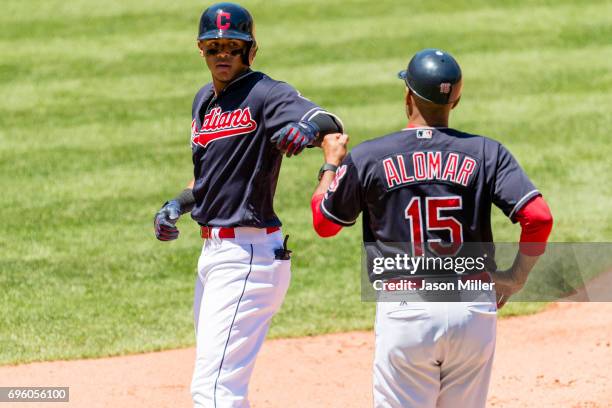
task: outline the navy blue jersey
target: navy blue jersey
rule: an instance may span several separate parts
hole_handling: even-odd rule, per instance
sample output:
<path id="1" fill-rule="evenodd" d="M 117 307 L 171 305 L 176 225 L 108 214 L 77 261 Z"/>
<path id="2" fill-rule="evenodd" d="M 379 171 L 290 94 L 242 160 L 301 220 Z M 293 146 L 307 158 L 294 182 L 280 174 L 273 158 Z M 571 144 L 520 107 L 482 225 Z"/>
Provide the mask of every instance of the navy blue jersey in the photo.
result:
<path id="1" fill-rule="evenodd" d="M 414 255 L 423 255 L 418 246 L 425 243 L 434 254 L 452 256 L 456 253 L 457 244 L 464 242 L 493 242 L 491 223 L 491 208 L 494 203 L 515 223 L 514 214 L 532 198 L 540 194 L 508 150 L 497 141 L 447 128 L 416 128 L 403 130 L 356 146 L 342 163 L 321 204 L 322 213 L 331 221 L 346 226 L 354 224 L 359 214 L 363 211 L 363 242 L 412 243 Z"/>
<path id="2" fill-rule="evenodd" d="M 321 108 L 302 96 L 288 84 L 274 80 L 262 73 L 249 70 L 224 88 L 219 95 L 215 96 L 212 84 L 206 84 L 195 96 L 192 109 L 192 129 L 191 136 L 195 183 L 193 190 L 196 202 L 191 215 L 201 225 L 224 227 L 246 226 L 263 228 L 282 225 L 273 208 L 273 198 L 277 184 L 282 157 L 282 153 L 270 141 L 271 136 L 288 123 L 309 119 L 321 112 Z"/>

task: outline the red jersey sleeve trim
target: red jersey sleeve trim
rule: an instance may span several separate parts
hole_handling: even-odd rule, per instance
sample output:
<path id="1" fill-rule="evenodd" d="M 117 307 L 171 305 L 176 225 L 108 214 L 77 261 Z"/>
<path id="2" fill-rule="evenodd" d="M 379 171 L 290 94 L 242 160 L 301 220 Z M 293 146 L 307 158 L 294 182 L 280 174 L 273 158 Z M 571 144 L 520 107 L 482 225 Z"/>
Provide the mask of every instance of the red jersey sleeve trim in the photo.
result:
<path id="1" fill-rule="evenodd" d="M 551 232 L 553 224 L 553 218 L 550 210 L 544 199 L 538 195 L 529 201 L 516 213 L 515 217 L 520 223 L 522 229 L 520 240 L 520 252 L 529 256 L 537 256 L 541 255 L 545 252 L 546 244 Z"/>
<path id="2" fill-rule="evenodd" d="M 336 235 L 342 228 L 342 226 L 335 223 L 330 220 L 324 216 L 321 210 L 321 204 L 324 198 L 324 194 L 320 194 L 318 195 L 313 195 L 311 202 L 311 206 L 313 221 L 313 226 L 318 235 L 322 237 L 330 237 Z"/>

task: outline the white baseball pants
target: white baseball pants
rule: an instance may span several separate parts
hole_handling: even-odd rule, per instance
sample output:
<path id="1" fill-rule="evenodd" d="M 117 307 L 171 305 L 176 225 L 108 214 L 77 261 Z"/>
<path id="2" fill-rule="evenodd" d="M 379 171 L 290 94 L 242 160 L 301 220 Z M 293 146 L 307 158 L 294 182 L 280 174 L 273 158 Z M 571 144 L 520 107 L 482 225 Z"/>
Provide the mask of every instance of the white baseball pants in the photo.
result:
<path id="1" fill-rule="evenodd" d="M 249 407 L 248 397 L 248 387 L 257 354 L 265 338 L 271 319 L 281 306 L 290 281 L 290 260 L 276 260 L 274 250 L 282 247 L 282 234 L 279 230 L 268 235 L 265 229 L 247 228 L 236 228 L 236 237 L 231 239 L 210 238 L 206 240 L 199 259 L 194 304 L 194 316 L 197 342 L 195 367 L 191 387 L 192 396 L 195 408 L 238 408 Z"/>
<path id="2" fill-rule="evenodd" d="M 496 339 L 496 304 L 489 302 L 379 302 L 377 306 L 375 331 L 376 337 L 373 377 L 374 407 L 379 408 L 478 408 L 485 407 L 490 378 Z"/>

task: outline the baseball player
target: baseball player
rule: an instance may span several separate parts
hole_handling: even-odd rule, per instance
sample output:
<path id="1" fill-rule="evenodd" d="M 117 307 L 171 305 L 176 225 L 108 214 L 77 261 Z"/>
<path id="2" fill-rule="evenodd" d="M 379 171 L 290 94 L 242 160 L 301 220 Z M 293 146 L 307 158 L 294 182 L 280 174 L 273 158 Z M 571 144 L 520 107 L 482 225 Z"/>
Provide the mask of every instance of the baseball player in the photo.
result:
<path id="1" fill-rule="evenodd" d="M 195 406 L 208 408 L 248 407 L 248 385 L 257 354 L 266 335 L 271 319 L 282 303 L 290 281 L 290 252 L 281 233 L 281 222 L 274 211 L 273 200 L 283 155 L 297 155 L 306 147 L 318 145 L 325 134 L 343 131 L 341 121 L 301 95 L 289 85 L 250 69 L 257 51 L 253 20 L 247 9 L 232 3 L 218 3 L 207 8 L 201 16 L 197 41 L 198 48 L 211 73 L 212 81 L 200 89 L 195 96 L 192 109 L 191 142 L 195 178 L 176 198 L 165 203 L 155 217 L 154 226 L 157 239 L 164 241 L 176 239 L 179 234 L 176 223 L 180 215 L 189 212 L 201 228 L 201 236 L 206 240 L 199 259 L 195 291 L 194 312 L 197 345 L 196 358 L 191 389 Z"/>
<path id="2" fill-rule="evenodd" d="M 326 163 L 320 174 L 320 182 L 311 201 L 314 228 L 322 237 L 336 235 L 343 226 L 352 226 L 363 211 L 363 242 L 409 243 L 414 257 L 432 253 L 451 255 L 456 244 L 491 243 L 483 247 L 492 248 L 491 207 L 494 203 L 514 222 L 519 222 L 522 228 L 520 249 L 511 268 L 506 271 L 480 272 L 481 279 L 496 284 L 498 306 L 502 307 L 509 297 L 523 286 L 529 272 L 543 252 L 552 226 L 552 216 L 542 196 L 507 149 L 494 140 L 448 127 L 450 111 L 458 104 L 462 86 L 461 68 L 451 54 L 435 49 L 426 49 L 417 53 L 399 75 L 406 83 L 405 105 L 410 122 L 405 129 L 358 145 L 346 156 L 346 135 L 328 135 L 322 144 Z M 412 301 L 378 302 L 375 327 L 376 343 L 373 371 L 374 403 L 375 407 L 485 407 L 495 345 L 497 301 L 494 296 L 485 301 L 437 302 Z M 414 282 L 429 279 L 417 272 L 409 278 Z M 372 283 L 382 278 L 369 270 Z M 476 277 L 455 275 L 455 281 Z"/>

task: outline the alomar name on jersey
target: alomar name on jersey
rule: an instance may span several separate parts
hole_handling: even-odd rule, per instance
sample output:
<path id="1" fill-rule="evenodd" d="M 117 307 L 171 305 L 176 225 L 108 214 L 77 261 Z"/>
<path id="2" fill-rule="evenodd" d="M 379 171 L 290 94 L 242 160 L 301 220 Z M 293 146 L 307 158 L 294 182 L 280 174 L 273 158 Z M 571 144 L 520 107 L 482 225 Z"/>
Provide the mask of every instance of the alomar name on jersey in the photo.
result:
<path id="1" fill-rule="evenodd" d="M 434 180 L 450 182 L 464 186 L 468 185 L 477 167 L 477 161 L 467 155 L 453 152 L 447 154 L 440 151 L 418 151 L 408 154 L 399 154 L 395 156 L 386 158 L 382 162 L 383 167 L 388 188 L 402 185 Z"/>
<path id="2" fill-rule="evenodd" d="M 192 143 L 205 147 L 211 142 L 218 139 L 250 133 L 257 129 L 257 123 L 252 117 L 249 107 L 241 108 L 230 111 L 222 112 L 221 108 L 217 107 L 204 116 L 203 124 L 198 131 L 195 118 L 192 122 Z"/>

